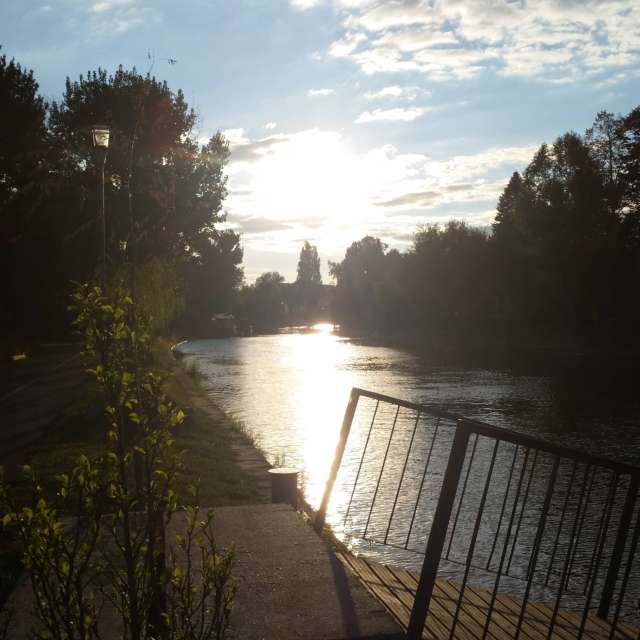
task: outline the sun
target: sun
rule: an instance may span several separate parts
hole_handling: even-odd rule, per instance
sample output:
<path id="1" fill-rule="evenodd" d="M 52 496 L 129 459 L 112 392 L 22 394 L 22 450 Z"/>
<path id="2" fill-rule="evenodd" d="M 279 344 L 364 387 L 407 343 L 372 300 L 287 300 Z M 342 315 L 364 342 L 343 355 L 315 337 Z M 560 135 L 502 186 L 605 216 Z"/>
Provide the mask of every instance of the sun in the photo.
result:
<path id="1" fill-rule="evenodd" d="M 258 200 L 273 211 L 277 211 L 282 219 L 299 217 L 303 211 L 305 216 L 327 216 L 339 221 L 348 210 L 350 219 L 366 210 L 367 199 L 359 178 L 357 157 L 345 144 L 340 133 L 313 129 L 294 136 L 281 144 L 277 145 L 257 163 L 255 170 L 255 181 L 254 192 Z"/>

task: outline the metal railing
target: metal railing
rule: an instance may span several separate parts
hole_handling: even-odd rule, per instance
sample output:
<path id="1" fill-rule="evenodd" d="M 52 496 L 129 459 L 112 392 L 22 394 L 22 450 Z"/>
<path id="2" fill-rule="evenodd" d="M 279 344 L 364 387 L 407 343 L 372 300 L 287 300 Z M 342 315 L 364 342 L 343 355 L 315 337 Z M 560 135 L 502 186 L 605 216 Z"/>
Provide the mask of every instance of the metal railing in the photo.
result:
<path id="1" fill-rule="evenodd" d="M 637 624 L 637 602 L 640 595 L 640 564 L 637 557 L 640 532 L 639 468 L 465 418 L 428 405 L 420 405 L 359 389 L 352 389 L 333 464 L 314 526 L 322 530 L 336 479 L 339 474 L 356 414 L 367 404 L 368 413 L 357 421 L 360 431 L 350 458 L 351 474 L 342 490 L 345 531 L 366 541 L 425 555 L 407 635 L 414 640 L 422 636 L 437 578 L 444 573 L 460 585 L 449 637 L 454 638 L 458 625 L 464 625 L 463 601 L 467 585 L 481 586 L 488 599 L 488 611 L 480 635 L 463 628 L 463 634 L 482 640 L 492 633 L 492 611 L 502 595 L 516 596 L 520 609 L 514 615 L 508 637 L 529 636 L 525 612 L 543 602 L 546 610 L 545 635 L 560 637 L 592 637 L 594 613 L 609 624 L 593 637 L 634 638 L 631 623 Z"/>

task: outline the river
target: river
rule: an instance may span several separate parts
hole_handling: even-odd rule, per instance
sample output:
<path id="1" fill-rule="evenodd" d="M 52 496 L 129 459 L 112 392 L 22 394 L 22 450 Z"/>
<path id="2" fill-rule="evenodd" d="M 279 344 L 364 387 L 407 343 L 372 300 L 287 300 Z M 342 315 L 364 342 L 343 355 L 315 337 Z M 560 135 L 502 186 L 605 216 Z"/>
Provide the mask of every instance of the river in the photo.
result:
<path id="1" fill-rule="evenodd" d="M 548 370 L 466 368 L 433 363 L 401 349 L 362 344 L 333 334 L 328 327 L 320 326 L 317 330 L 256 337 L 190 341 L 179 346 L 187 366 L 195 366 L 202 375 L 202 385 L 211 398 L 233 416 L 244 423 L 273 464 L 300 467 L 304 472 L 305 494 L 312 507 L 319 505 L 351 387 L 358 387 L 418 403 L 436 404 L 451 412 L 582 449 L 628 463 L 637 464 L 640 450 L 640 395 L 637 391 L 637 377 L 627 369 L 616 371 L 577 367 Z M 343 518 L 346 501 L 345 495 L 334 497 L 328 519 L 338 533 L 346 535 Z M 388 560 L 390 554 L 406 566 L 416 567 L 419 561 L 379 547 L 379 555 Z M 342 475 L 353 481 L 358 459 L 357 453 L 347 457 Z M 355 448 L 362 447 L 362 434 L 354 436 Z M 425 541 L 417 531 L 417 546 Z M 376 480 L 364 478 L 364 486 Z M 438 463 L 444 465 L 445 451 Z"/>

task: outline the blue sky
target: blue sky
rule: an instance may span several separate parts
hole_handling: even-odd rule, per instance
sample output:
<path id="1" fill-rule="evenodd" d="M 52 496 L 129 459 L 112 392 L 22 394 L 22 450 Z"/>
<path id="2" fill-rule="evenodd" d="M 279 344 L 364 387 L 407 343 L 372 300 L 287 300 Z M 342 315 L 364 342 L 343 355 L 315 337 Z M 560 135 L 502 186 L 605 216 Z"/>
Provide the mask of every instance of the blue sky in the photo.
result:
<path id="1" fill-rule="evenodd" d="M 185 0 L 170 2 L 163 0 L 24 0 L 0 5 L 0 42 L 5 53 L 33 70 L 47 99 L 60 97 L 65 79 L 101 66 L 112 71 L 119 63 L 146 71 L 148 51 L 155 57 L 154 74 L 183 92 L 199 114 L 198 137 L 206 138 L 219 129 L 227 133 L 232 149 L 229 173 L 228 224 L 242 233 L 248 282 L 265 270 L 277 270 L 294 279 L 299 249 L 305 239 L 317 244 L 326 274 L 326 260 L 340 259 L 349 243 L 369 233 L 380 237 L 391 246 L 406 249 L 418 225 L 458 217 L 475 224 L 490 224 L 498 196 L 512 171 L 524 168 L 536 147 L 570 129 L 583 132 L 601 108 L 624 114 L 640 103 L 640 3 L 632 0 Z"/>

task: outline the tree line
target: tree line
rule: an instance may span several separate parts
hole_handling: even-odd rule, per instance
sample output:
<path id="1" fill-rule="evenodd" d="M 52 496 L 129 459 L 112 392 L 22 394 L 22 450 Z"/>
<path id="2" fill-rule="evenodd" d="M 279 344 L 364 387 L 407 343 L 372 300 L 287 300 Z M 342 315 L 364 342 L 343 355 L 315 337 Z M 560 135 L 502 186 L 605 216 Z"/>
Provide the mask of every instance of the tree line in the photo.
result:
<path id="1" fill-rule="evenodd" d="M 119 68 L 112 74 L 100 69 L 66 82 L 61 99 L 48 103 L 39 95 L 33 72 L 0 55 L 0 243 L 3 292 L 0 319 L 3 343 L 64 335 L 69 323 L 67 307 L 73 281 L 94 281 L 99 272 L 102 236 L 99 214 L 99 168 L 91 144 L 90 126 L 105 122 L 112 129 L 105 174 L 107 270 L 110 282 L 128 285 L 158 330 L 205 336 L 213 313 L 232 310 L 240 323 L 264 331 L 326 318 L 327 285 L 322 285 L 317 249 L 307 242 L 301 249 L 296 283 L 286 284 L 278 272 L 265 273 L 252 285 L 243 285 L 241 236 L 219 224 L 226 219 L 222 207 L 227 192 L 224 168 L 229 156 L 228 143 L 219 132 L 202 145 L 197 139 L 197 117 L 180 90 L 176 92 L 150 74 Z M 426 346 L 565 345 L 623 348 L 635 344 L 640 314 L 640 112 L 639 106 L 623 117 L 602 111 L 583 136 L 571 131 L 540 147 L 523 173 L 514 172 L 498 201 L 496 219 L 490 228 L 472 227 L 458 220 L 418 228 L 407 251 L 390 250 L 380 239 L 367 236 L 353 243 L 339 262 L 329 264 L 335 283 L 333 318 L 348 333 L 399 339 Z"/>
<path id="2" fill-rule="evenodd" d="M 491 228 L 472 227 L 459 220 L 419 228 L 409 249 L 401 253 L 368 236 L 350 245 L 342 261 L 331 265 L 331 273 L 337 282 L 334 314 L 347 332 L 404 339 L 428 348 L 473 348 L 526 346 L 537 347 L 615 350 L 637 347 L 640 311 L 640 106 L 623 117 L 602 111 L 583 136 L 569 131 L 550 145 L 542 144 L 523 173 L 514 172 L 498 201 L 497 214 Z"/>
<path id="3" fill-rule="evenodd" d="M 95 280 L 100 268 L 102 235 L 99 217 L 99 168 L 91 142 L 91 125 L 104 122 L 112 129 L 105 169 L 107 271 L 110 283 L 122 282 L 133 288 L 139 302 L 154 319 L 158 331 L 178 326 L 184 331 L 196 331 L 215 311 L 224 310 L 242 281 L 242 252 L 239 235 L 218 225 L 226 219 L 221 206 L 227 194 L 224 167 L 229 156 L 228 143 L 219 132 L 202 145 L 197 139 L 197 118 L 180 91 L 175 92 L 151 75 L 120 67 L 111 75 L 101 68 L 66 82 L 62 98 L 48 104 L 39 94 L 34 73 L 4 55 L 0 57 L 0 104 L 4 105 L 0 125 L 0 267 L 4 278 L 0 323 L 4 343 L 64 335 L 69 325 L 67 306 L 73 282 Z"/>

